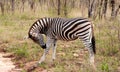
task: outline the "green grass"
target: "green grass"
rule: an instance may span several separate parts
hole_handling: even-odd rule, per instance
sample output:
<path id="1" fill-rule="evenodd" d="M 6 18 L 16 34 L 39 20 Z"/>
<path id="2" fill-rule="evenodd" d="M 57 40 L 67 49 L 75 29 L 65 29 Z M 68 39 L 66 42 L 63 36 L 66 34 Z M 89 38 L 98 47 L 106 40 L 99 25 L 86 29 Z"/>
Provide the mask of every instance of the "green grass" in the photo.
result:
<path id="1" fill-rule="evenodd" d="M 9 52 L 13 52 L 15 54 L 16 58 L 15 62 L 23 61 L 20 66 L 20 67 L 24 67 L 24 64 L 22 63 L 26 63 L 32 61 L 38 61 L 43 53 L 43 51 L 40 47 L 40 46 L 31 41 L 30 39 L 26 40 L 22 39 L 27 35 L 29 29 L 32 24 L 36 20 L 40 17 L 51 16 L 49 17 L 54 17 L 50 10 L 50 12 L 45 12 L 45 15 L 41 15 L 43 14 L 41 13 L 36 12 L 35 15 L 30 15 L 33 13 L 26 13 L 28 12 L 21 14 L 16 13 L 13 15 L 8 15 L 0 16 L 0 40 L 4 43 L 5 43 L 7 48 L 5 49 Z M 118 32 L 120 27 L 119 22 L 118 20 L 108 21 L 110 20 L 102 21 L 96 20 L 95 22 L 94 20 L 95 28 L 94 26 L 95 30 L 94 29 L 96 40 L 96 45 L 97 53 L 95 57 L 95 63 L 97 67 L 97 71 L 100 72 L 116 72 L 118 67 L 120 66 L 120 51 L 119 53 L 120 48 Z M 83 64 L 80 64 L 79 61 L 79 57 L 74 57 L 73 53 L 79 53 L 77 52 L 81 49 L 84 49 L 84 46 L 80 40 L 76 40 L 71 42 L 66 42 L 58 41 L 57 46 L 57 58 L 53 64 L 51 64 L 51 52 L 50 50 L 50 54 L 48 54 L 46 59 L 44 63 L 42 63 L 39 67 L 43 68 L 51 72 L 93 72 L 93 70 L 89 63 L 89 54 L 85 54 L 84 57 Z M 75 17 L 76 15 L 76 14 L 72 14 L 70 13 L 71 16 L 68 17 Z M 46 14 L 46 13 L 50 13 L 51 14 Z M 74 11 L 72 12 L 74 13 Z"/>
<path id="2" fill-rule="evenodd" d="M 107 63 L 102 63 L 101 66 L 101 70 L 105 72 L 109 72 L 109 67 Z"/>
<path id="3" fill-rule="evenodd" d="M 16 47 L 12 49 L 12 50 L 16 56 L 18 58 L 16 59 L 21 59 L 22 57 L 25 58 L 29 58 L 30 55 L 29 54 L 27 48 L 27 44 L 25 44 L 21 46 L 14 46 Z M 19 49 L 19 47 L 20 47 L 20 48 Z M 22 48 L 21 49 L 21 47 L 22 47 Z"/>

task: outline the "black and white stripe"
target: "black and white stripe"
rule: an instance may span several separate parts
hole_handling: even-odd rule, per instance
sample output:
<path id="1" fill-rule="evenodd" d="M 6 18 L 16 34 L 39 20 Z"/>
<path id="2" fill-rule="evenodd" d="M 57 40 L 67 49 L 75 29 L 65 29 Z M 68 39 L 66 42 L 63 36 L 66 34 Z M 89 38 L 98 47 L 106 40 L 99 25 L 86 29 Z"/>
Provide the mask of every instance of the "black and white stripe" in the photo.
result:
<path id="1" fill-rule="evenodd" d="M 73 18 L 69 19 L 59 18 L 42 18 L 38 20 L 31 26 L 31 27 L 28 34 L 29 35 L 29 39 L 30 37 L 34 42 L 38 43 L 41 47 L 43 47 L 44 50 L 45 48 L 45 52 L 42 57 L 40 61 L 41 62 L 43 61 L 45 56 L 48 51 L 51 44 L 54 44 L 53 48 L 55 49 L 55 45 L 57 40 L 70 41 L 74 40 L 79 38 L 80 39 L 82 40 L 84 44 L 88 49 L 88 50 L 90 53 L 90 58 L 93 58 L 90 60 L 94 59 L 95 47 L 95 41 L 93 33 L 93 27 L 91 21 L 90 21 L 86 18 Z M 44 43 L 44 40 L 42 34 L 45 34 L 47 36 L 47 40 L 48 39 L 46 43 Z"/>

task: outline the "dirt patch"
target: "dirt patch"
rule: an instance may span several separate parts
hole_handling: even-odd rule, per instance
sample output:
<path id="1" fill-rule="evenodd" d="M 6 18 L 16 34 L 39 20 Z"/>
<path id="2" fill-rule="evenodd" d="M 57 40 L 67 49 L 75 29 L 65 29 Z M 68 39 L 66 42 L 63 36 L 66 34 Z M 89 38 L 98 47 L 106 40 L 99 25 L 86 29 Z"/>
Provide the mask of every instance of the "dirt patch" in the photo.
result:
<path id="1" fill-rule="evenodd" d="M 16 69 L 16 67 L 12 61 L 11 60 L 11 56 L 10 58 L 6 56 L 8 55 L 9 56 L 11 54 L 7 53 L 2 53 L 4 52 L 0 53 L 0 71 L 3 72 L 20 72 L 22 70 L 20 69 Z M 5 56 L 7 57 L 4 57 Z"/>
<path id="2" fill-rule="evenodd" d="M 21 69 L 16 68 L 16 64 L 15 66 L 14 62 L 12 62 L 13 57 L 14 59 L 14 54 L 12 53 L 7 53 L 6 50 L 8 43 L 5 43 L 0 41 L 0 71 L 3 72 L 21 72 Z"/>
<path id="3" fill-rule="evenodd" d="M 7 66 L 2 69 L 5 69 L 6 71 L 3 70 L 2 72 L 21 72 L 22 71 L 31 72 L 35 71 L 33 72 L 53 72 L 53 68 L 55 68 L 55 67 L 57 63 L 60 63 L 58 61 L 62 62 L 61 61 L 61 60 L 56 60 L 57 62 L 56 63 L 56 64 L 51 64 L 49 64 L 48 62 L 47 67 L 46 64 L 44 64 L 40 66 L 39 66 L 34 69 L 30 71 L 28 71 L 31 67 L 35 65 L 37 61 L 33 61 L 27 62 L 29 61 L 25 59 L 27 58 L 22 57 L 24 58 L 20 58 L 22 59 L 16 57 L 15 54 L 11 53 L 6 53 L 7 44 L 3 43 L 1 43 L 0 46 L 0 52 L 4 52 L 3 53 L 2 57 L 8 59 L 8 60 L 8 64 L 9 62 L 12 64 L 8 65 L 4 64 Z M 80 63 L 77 63 L 77 65 L 81 65 L 81 64 L 83 61 L 83 53 L 87 53 L 87 50 L 81 50 L 79 51 L 80 50 L 73 52 L 73 56 L 76 58 L 79 58 Z M 62 57 L 66 56 L 66 54 L 63 50 L 62 52 L 58 52 L 57 55 Z M 69 65 L 68 62 L 63 62 L 67 65 Z M 18 61 L 16 62 L 15 63 L 15 64 L 11 61 Z M 69 61 L 72 63 L 73 61 L 74 60 Z M 5 68 L 10 68 L 8 70 Z M 23 68 L 24 69 L 19 69 L 19 68 Z M 7 62 L 7 61 L 3 61 L 3 62 Z M 68 47 L 70 46 L 65 46 Z M 11 67 L 6 67 L 9 66 Z M 46 67 L 44 67 L 45 65 Z M 0 70 L 2 70 L 1 68 Z M 48 68 L 50 69 L 47 69 Z"/>
<path id="4" fill-rule="evenodd" d="M 12 53 L 6 53 L 2 56 L 5 58 L 14 58 L 14 54 Z"/>
<path id="5" fill-rule="evenodd" d="M 37 72 L 46 72 L 48 71 L 43 68 L 39 67 L 39 66 L 31 70 L 29 70 L 30 68 L 34 66 L 37 62 L 38 61 L 31 61 L 33 62 L 29 62 L 25 64 L 24 69 L 25 71 L 30 72 L 34 71 Z"/>
<path id="6" fill-rule="evenodd" d="M 0 43 L 0 52 L 6 52 L 6 46 L 7 48 L 6 44 L 2 43 Z"/>
<path id="7" fill-rule="evenodd" d="M 117 72 L 120 72 L 120 68 L 119 66 Z"/>

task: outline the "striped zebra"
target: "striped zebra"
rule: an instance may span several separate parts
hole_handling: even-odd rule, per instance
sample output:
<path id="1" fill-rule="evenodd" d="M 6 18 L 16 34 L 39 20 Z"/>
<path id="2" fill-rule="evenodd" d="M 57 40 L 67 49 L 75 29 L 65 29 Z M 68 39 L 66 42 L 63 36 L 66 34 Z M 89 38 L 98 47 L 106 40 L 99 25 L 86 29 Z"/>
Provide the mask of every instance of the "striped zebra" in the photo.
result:
<path id="1" fill-rule="evenodd" d="M 91 21 L 90 21 L 86 18 L 73 18 L 69 19 L 59 18 L 41 18 L 35 22 L 34 23 L 30 28 L 28 33 L 29 37 L 30 38 L 36 43 L 40 45 L 44 50 L 44 52 L 40 60 L 39 59 L 39 63 L 43 62 L 45 59 L 45 57 L 49 50 L 51 45 L 53 46 L 53 51 L 52 58 L 54 61 L 56 54 L 56 44 L 57 40 L 70 41 L 78 39 L 78 38 L 83 41 L 83 42 L 85 46 L 88 50 L 90 54 L 90 62 L 93 63 L 94 63 L 94 54 L 96 53 L 95 48 L 95 40 L 93 31 L 93 27 Z M 47 39 L 46 44 L 44 41 L 43 34 L 45 35 Z"/>

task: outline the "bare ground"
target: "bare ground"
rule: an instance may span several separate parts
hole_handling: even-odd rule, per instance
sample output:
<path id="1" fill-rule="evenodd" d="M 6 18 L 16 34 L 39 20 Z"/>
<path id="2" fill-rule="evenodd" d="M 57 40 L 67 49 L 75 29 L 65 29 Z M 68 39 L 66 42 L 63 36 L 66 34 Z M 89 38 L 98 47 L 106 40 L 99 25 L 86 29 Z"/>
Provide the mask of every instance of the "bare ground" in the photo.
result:
<path id="1" fill-rule="evenodd" d="M 0 72 L 20 72 L 21 70 L 22 69 L 17 69 L 15 65 L 14 64 L 11 59 L 12 59 L 12 57 L 11 53 L 5 53 L 1 52 L 0 55 Z"/>
<path id="2" fill-rule="evenodd" d="M 7 45 L 7 43 L 0 42 L 0 72 L 20 72 L 22 70 L 17 68 L 16 67 L 16 66 L 12 60 L 13 57 L 14 59 L 14 57 L 13 53 L 6 53 L 6 50 L 5 49 Z"/>
<path id="3" fill-rule="evenodd" d="M 26 64 L 26 62 L 24 63 L 23 61 L 24 65 L 23 69 L 19 69 L 19 63 L 15 63 L 12 61 L 15 57 L 13 53 L 6 53 L 6 50 L 5 49 L 7 45 L 6 43 L 1 43 L 0 46 L 0 72 L 22 72 L 20 71 L 24 70 L 28 72 L 28 69 L 36 63 L 36 61 L 27 62 Z M 29 71 L 30 72 L 34 71 L 39 72 L 48 72 L 48 70 L 45 69 L 41 67 L 38 67 L 33 70 Z M 80 56 L 76 53 L 74 53 L 74 56 L 76 57 Z M 52 64 L 49 65 L 50 69 L 51 68 L 55 66 Z M 64 53 L 58 53 L 58 55 L 64 55 Z M 49 71 L 49 72 L 53 72 L 51 71 Z"/>

